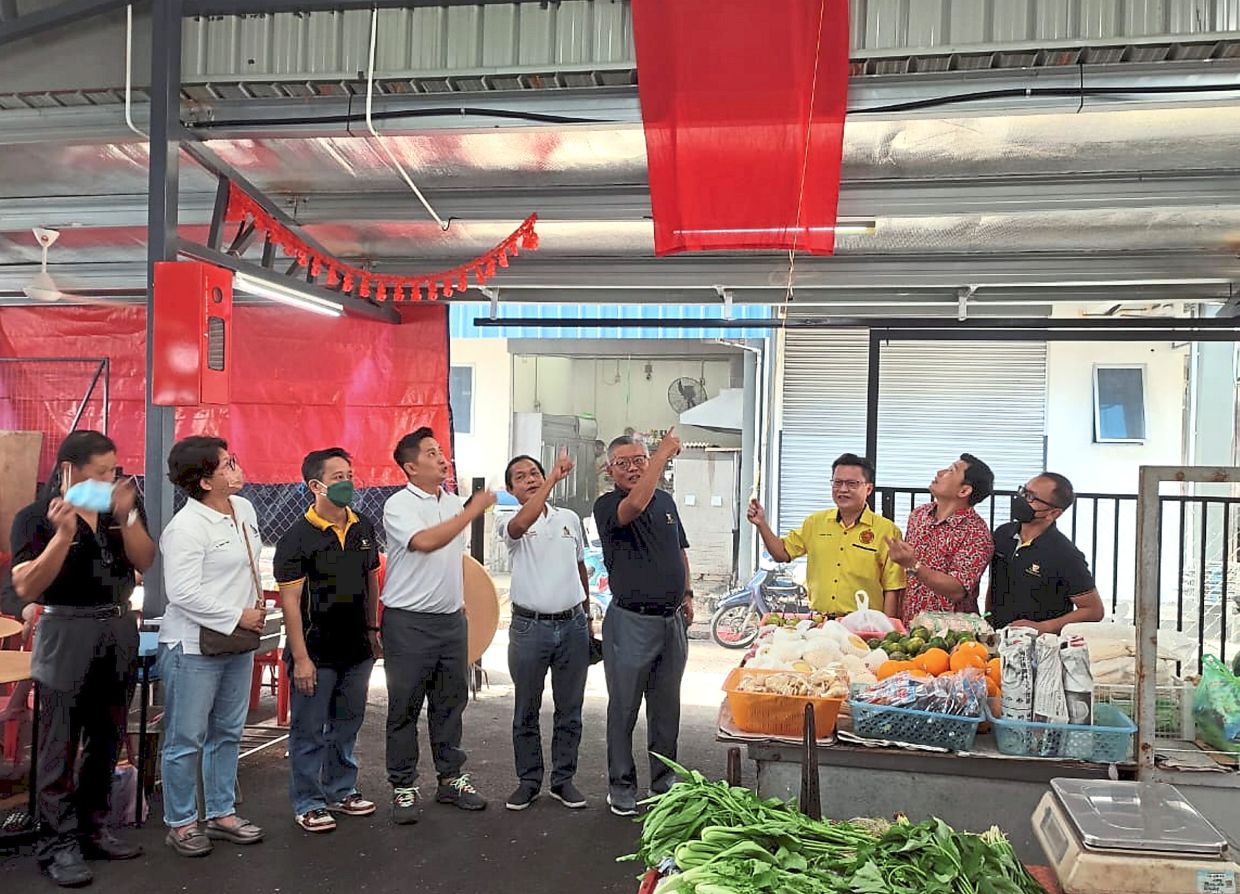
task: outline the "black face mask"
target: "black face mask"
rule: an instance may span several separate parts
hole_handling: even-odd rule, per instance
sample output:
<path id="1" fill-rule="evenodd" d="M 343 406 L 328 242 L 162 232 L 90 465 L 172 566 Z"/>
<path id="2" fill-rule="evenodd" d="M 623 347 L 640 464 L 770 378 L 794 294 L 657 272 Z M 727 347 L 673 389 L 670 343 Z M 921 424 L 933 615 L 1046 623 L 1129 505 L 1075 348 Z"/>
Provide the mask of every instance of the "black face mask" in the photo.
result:
<path id="1" fill-rule="evenodd" d="M 1010 512 L 1012 520 L 1024 524 L 1033 522 L 1037 516 L 1037 512 L 1027 500 L 1018 495 L 1011 498 L 1011 507 Z"/>

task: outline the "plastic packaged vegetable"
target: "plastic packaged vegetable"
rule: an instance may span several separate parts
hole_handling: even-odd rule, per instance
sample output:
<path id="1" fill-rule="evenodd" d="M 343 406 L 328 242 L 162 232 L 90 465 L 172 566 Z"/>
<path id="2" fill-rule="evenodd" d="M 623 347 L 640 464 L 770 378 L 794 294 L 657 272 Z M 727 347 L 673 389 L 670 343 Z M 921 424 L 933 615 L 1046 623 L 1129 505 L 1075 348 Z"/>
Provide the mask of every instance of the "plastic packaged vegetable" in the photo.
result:
<path id="1" fill-rule="evenodd" d="M 1194 715 L 1198 736 L 1211 747 L 1230 752 L 1240 752 L 1240 679 L 1233 675 L 1221 661 L 1214 656 L 1206 655 L 1203 659 L 1203 675 L 1196 689 L 1194 704 Z"/>

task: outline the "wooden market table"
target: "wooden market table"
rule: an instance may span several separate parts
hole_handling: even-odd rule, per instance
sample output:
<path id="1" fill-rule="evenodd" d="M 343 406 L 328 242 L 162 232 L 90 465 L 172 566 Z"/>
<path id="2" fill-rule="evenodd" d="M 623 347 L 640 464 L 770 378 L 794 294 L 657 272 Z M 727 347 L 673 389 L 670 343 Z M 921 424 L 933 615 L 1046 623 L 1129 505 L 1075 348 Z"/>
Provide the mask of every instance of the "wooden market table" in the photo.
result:
<path id="1" fill-rule="evenodd" d="M 16 845 L 32 838 L 37 830 L 37 783 L 39 712 L 39 700 L 36 692 L 32 717 L 31 736 L 31 754 L 29 774 L 28 803 L 26 815 L 11 822 L 14 818 L 12 813 L 0 816 L 0 845 Z M 32 652 L 0 650 L 0 686 L 32 680 Z"/>

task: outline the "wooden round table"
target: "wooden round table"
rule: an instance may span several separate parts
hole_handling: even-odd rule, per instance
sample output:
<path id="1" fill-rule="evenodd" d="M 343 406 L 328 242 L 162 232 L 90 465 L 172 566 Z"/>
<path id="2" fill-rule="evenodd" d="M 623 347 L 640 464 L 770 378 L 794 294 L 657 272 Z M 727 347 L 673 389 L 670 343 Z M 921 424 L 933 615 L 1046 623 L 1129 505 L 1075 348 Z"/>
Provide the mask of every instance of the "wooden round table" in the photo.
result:
<path id="1" fill-rule="evenodd" d="M 464 599 L 468 630 L 468 659 L 471 664 L 478 662 L 493 640 L 498 628 L 499 616 L 499 602 L 495 585 L 485 567 L 466 554 L 463 558 L 464 566 Z"/>
<path id="2" fill-rule="evenodd" d="M 31 665 L 33 654 L 29 652 L 6 650 L 0 650 L 0 685 L 9 684 L 31 679 Z"/>
<path id="3" fill-rule="evenodd" d="M 8 617 L 0 617 L 0 641 L 20 633 L 23 627 L 22 622 Z"/>

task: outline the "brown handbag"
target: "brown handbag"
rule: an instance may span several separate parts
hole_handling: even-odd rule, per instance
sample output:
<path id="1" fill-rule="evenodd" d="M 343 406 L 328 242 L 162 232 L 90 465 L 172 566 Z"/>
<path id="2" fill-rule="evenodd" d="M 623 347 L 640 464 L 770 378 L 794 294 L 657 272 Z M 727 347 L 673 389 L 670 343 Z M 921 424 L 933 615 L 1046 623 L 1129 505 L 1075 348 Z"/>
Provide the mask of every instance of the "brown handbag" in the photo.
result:
<path id="1" fill-rule="evenodd" d="M 200 653 L 205 656 L 216 656 L 237 655 L 256 651 L 260 642 L 260 634 L 239 626 L 227 635 L 205 627 L 200 627 Z M 243 534 L 253 582 L 257 594 L 255 607 L 264 608 L 263 590 L 245 524 L 241 521 L 239 525 Z"/>

